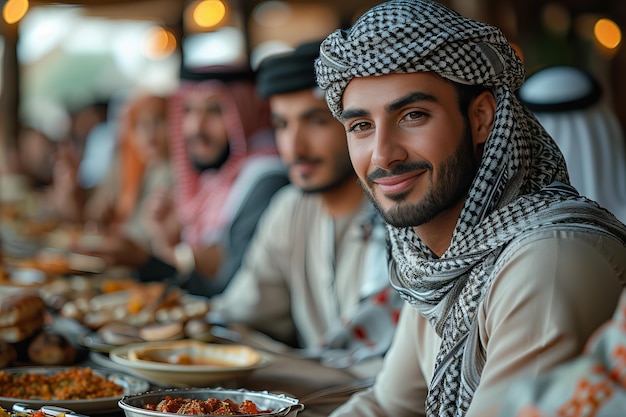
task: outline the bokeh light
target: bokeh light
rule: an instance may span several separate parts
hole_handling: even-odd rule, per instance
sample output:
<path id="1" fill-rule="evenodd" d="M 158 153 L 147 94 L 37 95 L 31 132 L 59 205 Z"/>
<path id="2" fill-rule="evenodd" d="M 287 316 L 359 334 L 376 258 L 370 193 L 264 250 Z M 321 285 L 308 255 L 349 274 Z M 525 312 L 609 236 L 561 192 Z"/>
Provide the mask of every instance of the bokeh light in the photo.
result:
<path id="1" fill-rule="evenodd" d="M 227 10 L 226 5 L 220 0 L 203 0 L 196 5 L 193 11 L 193 18 L 195 23 L 202 28 L 212 28 L 220 24 L 225 18 Z"/>
<path id="2" fill-rule="evenodd" d="M 618 47 L 621 42 L 622 38 L 622 34 L 620 29 L 618 25 L 613 21 L 609 19 L 605 18 L 601 18 L 595 23 L 594 28 L 594 35 L 599 44 L 606 48 L 610 49 L 614 49 Z"/>
<path id="3" fill-rule="evenodd" d="M 160 26 L 158 26 L 149 30 L 147 34 L 143 52 L 145 56 L 151 59 L 162 59 L 170 56 L 176 49 L 177 42 L 175 36 L 171 31 Z"/>
<path id="4" fill-rule="evenodd" d="M 27 12 L 29 8 L 29 0 L 8 0 L 3 7 L 3 19 L 9 24 L 13 24 L 18 22 L 24 17 Z"/>

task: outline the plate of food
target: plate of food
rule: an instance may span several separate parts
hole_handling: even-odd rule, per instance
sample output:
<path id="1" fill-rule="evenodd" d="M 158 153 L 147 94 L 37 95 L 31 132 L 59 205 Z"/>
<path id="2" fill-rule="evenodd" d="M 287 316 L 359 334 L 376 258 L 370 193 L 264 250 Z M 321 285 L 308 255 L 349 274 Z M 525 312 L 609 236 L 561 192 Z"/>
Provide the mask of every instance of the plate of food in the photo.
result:
<path id="1" fill-rule="evenodd" d="M 89 367 L 20 367 L 0 370 L 0 405 L 6 409 L 11 409 L 15 403 L 22 403 L 34 408 L 45 406 L 56 406 L 70 409 L 78 413 L 93 415 L 115 412 L 119 411 L 118 402 L 123 396 L 147 391 L 151 387 L 147 381 L 127 374 L 97 370 Z"/>
<path id="2" fill-rule="evenodd" d="M 252 391 L 244 389 L 227 389 L 219 388 L 200 388 L 170 389 L 147 392 L 123 397 L 118 404 L 124 411 L 126 417 L 172 417 L 178 415 L 241 415 L 275 417 L 295 417 L 305 406 L 297 399 L 281 394 L 276 394 L 265 391 Z"/>
<path id="3" fill-rule="evenodd" d="M 214 343 L 208 343 L 190 339 L 179 340 L 181 341 L 137 343 L 112 349 L 109 355 L 112 361 L 129 369 L 148 380 L 166 384 L 176 387 L 199 387 L 226 380 L 246 377 L 256 370 L 266 366 L 271 362 L 271 356 L 244 345 L 225 345 Z"/>

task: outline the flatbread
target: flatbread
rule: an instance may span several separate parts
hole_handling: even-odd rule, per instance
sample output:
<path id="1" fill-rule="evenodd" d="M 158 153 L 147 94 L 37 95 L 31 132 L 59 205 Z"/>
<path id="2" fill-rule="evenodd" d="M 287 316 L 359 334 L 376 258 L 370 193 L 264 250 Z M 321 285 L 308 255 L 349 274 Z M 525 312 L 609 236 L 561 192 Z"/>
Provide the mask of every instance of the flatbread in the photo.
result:
<path id="1" fill-rule="evenodd" d="M 31 336 L 41 329 L 42 329 L 44 322 L 43 314 L 38 316 L 35 316 L 24 321 L 12 325 L 0 327 L 0 340 L 10 343 L 16 343 L 22 341 Z"/>
<path id="2" fill-rule="evenodd" d="M 16 293 L 0 296 L 0 327 L 13 326 L 28 320 L 42 315 L 46 307 L 42 298 L 37 294 L 30 292 L 18 292 Z"/>

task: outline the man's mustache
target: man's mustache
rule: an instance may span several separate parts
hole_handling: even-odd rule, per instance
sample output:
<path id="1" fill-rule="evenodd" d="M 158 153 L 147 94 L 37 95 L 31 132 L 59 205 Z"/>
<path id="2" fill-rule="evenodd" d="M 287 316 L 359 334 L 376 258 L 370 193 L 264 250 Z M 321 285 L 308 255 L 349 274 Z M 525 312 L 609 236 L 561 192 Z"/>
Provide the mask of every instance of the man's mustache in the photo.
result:
<path id="1" fill-rule="evenodd" d="M 391 170 L 386 170 L 381 168 L 377 168 L 366 176 L 367 183 L 370 184 L 376 180 L 382 178 L 395 176 L 404 174 L 419 170 L 431 170 L 433 165 L 426 161 L 415 161 L 417 162 L 406 163 L 394 165 Z"/>
<path id="2" fill-rule="evenodd" d="M 209 136 L 202 134 L 195 134 L 197 135 L 190 136 L 186 139 L 188 143 L 193 143 L 198 142 L 205 143 L 209 143 L 213 142 L 213 139 Z"/>
<path id="3" fill-rule="evenodd" d="M 292 162 L 287 165 L 287 168 L 290 168 L 296 165 L 303 163 L 310 163 L 312 164 L 321 162 L 321 159 L 317 158 L 297 158 Z"/>

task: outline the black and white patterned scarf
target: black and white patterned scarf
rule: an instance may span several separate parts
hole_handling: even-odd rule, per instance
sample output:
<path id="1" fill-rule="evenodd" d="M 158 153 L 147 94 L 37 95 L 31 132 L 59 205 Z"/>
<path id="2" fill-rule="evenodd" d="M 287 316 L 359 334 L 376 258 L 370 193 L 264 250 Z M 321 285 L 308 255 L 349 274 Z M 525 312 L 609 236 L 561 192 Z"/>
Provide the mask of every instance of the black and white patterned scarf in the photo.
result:
<path id="1" fill-rule="evenodd" d="M 317 82 L 325 90 L 328 104 L 336 118 L 342 113 L 342 93 L 354 77 L 376 76 L 393 73 L 434 72 L 447 79 L 463 84 L 481 84 L 491 89 L 498 101 L 493 129 L 486 143 L 482 161 L 459 218 L 448 250 L 439 258 L 421 241 L 412 228 L 388 227 L 391 280 L 395 288 L 430 321 L 442 339 L 426 404 L 427 416 L 464 416 L 478 384 L 485 358 L 476 336 L 476 315 L 478 306 L 488 288 L 499 255 L 511 240 L 535 229 L 552 225 L 566 225 L 602 231 L 624 242 L 626 238 L 624 226 L 594 203 L 582 197 L 570 186 L 564 159 L 556 144 L 527 109 L 520 104 L 514 94 L 524 80 L 524 67 L 500 29 L 461 16 L 443 5 L 426 0 L 398 0 L 381 4 L 368 11 L 347 31 L 337 30 L 323 41 L 316 64 Z"/>

